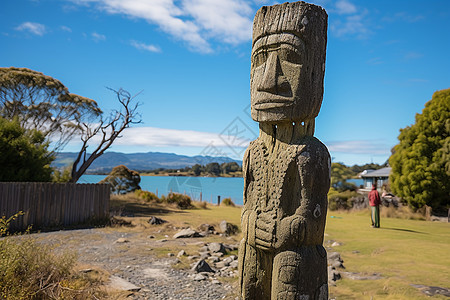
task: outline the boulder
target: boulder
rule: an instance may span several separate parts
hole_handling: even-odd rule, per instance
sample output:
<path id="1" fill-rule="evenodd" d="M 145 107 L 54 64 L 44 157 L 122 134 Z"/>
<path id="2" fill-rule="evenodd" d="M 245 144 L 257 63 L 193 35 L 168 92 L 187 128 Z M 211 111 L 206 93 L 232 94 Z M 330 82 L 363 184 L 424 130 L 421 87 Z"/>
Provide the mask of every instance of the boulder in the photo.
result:
<path id="1" fill-rule="evenodd" d="M 212 253 L 221 253 L 226 254 L 227 252 L 223 244 L 221 243 L 217 243 L 213 242 L 215 243 L 209 243 L 208 246 L 208 250 Z"/>
<path id="2" fill-rule="evenodd" d="M 184 229 L 176 233 L 173 237 L 174 238 L 187 238 L 199 237 L 203 236 L 196 231 L 190 228 L 186 228 L 188 229 Z"/>
<path id="3" fill-rule="evenodd" d="M 203 258 L 193 265 L 195 266 L 192 267 L 192 271 L 199 273 L 204 272 L 214 273 L 215 272 Z"/>
<path id="4" fill-rule="evenodd" d="M 235 225 L 227 222 L 227 221 L 224 220 L 220 222 L 219 227 L 220 231 L 226 235 L 232 235 L 237 233 L 238 231 L 238 226 Z"/>
<path id="5" fill-rule="evenodd" d="M 149 219 L 148 223 L 152 225 L 158 225 L 168 222 L 160 218 L 153 216 Z"/>

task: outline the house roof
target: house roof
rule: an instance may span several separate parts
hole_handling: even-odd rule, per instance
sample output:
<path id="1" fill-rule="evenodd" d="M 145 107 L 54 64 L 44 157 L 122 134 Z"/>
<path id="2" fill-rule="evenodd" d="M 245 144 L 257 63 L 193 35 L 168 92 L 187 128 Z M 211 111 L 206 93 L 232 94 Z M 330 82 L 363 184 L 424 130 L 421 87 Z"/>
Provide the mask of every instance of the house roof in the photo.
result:
<path id="1" fill-rule="evenodd" d="M 361 177 L 367 178 L 380 177 L 389 177 L 389 175 L 391 171 L 392 168 L 390 167 L 386 167 L 384 168 L 380 168 L 382 169 L 368 171 L 367 173 L 363 174 L 361 174 Z"/>

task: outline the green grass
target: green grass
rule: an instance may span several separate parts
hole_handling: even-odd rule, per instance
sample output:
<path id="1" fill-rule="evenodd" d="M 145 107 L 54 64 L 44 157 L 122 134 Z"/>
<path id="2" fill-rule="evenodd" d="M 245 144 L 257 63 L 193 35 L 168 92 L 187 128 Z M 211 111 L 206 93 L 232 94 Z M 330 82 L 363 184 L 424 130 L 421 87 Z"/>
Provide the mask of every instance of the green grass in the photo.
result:
<path id="1" fill-rule="evenodd" d="M 386 218 L 381 218 L 381 229 L 371 229 L 369 211 L 359 213 L 329 212 L 326 227 L 327 238 L 340 242 L 344 244 L 334 249 L 340 253 L 348 272 L 369 273 L 380 273 L 383 279 L 359 281 L 347 279 L 338 282 L 336 287 L 330 287 L 330 294 L 338 299 L 392 299 L 430 299 L 410 285 L 417 284 L 450 288 L 449 280 L 450 276 L 450 224 L 446 223 Z M 442 296 L 435 296 L 436 299 L 447 299 Z M 330 218 L 331 215 L 338 218 Z"/>
<path id="2" fill-rule="evenodd" d="M 427 299 L 431 298 L 410 285 L 414 284 L 450 288 L 450 223 L 406 219 L 404 218 L 418 217 L 407 212 L 394 213 L 402 218 L 391 218 L 383 217 L 388 211 L 382 209 L 381 228 L 377 229 L 371 228 L 369 210 L 351 213 L 336 211 L 329 211 L 327 217 L 326 240 L 334 240 L 340 242 L 341 246 L 335 247 L 335 251 L 339 252 L 343 258 L 346 271 L 369 274 L 376 273 L 381 274 L 382 278 L 377 280 L 358 280 L 344 279 L 337 282 L 337 286 L 330 288 L 330 298 L 343 299 Z M 136 224 L 140 218 L 142 226 L 125 230 L 140 230 L 147 234 L 146 230 L 156 230 L 146 223 L 150 215 L 158 216 L 170 222 L 171 226 L 197 228 L 200 224 L 207 223 L 218 229 L 219 223 L 223 220 L 240 226 L 240 207 L 207 205 L 206 209 L 199 208 L 201 204 L 193 202 L 197 208 L 182 210 L 178 209 L 174 206 L 163 205 L 156 203 L 141 201 L 125 197 L 113 200 L 113 206 L 122 207 L 124 211 L 133 212 L 137 218 L 126 218 Z M 165 234 L 172 235 L 176 231 L 163 225 L 164 231 L 155 235 L 157 239 L 163 238 Z M 176 254 L 180 248 L 162 249 L 160 255 L 165 257 L 169 251 Z M 207 242 L 222 241 L 218 236 L 211 236 L 203 240 Z M 229 243 L 236 243 L 242 238 L 239 232 Z M 191 254 L 198 246 L 183 247 Z M 448 299 L 442 296 L 434 296 L 433 299 Z"/>

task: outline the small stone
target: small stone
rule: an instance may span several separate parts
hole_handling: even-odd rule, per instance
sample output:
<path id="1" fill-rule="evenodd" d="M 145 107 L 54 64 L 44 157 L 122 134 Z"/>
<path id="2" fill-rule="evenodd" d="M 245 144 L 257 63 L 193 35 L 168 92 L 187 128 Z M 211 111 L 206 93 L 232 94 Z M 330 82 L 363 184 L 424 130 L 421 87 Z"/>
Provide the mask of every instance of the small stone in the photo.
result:
<path id="1" fill-rule="evenodd" d="M 221 283 L 219 280 L 215 279 L 210 282 L 214 284 L 220 285 Z"/>
<path id="2" fill-rule="evenodd" d="M 206 277 L 200 274 L 196 274 L 193 279 L 195 281 L 201 281 L 206 279 Z"/>
<path id="3" fill-rule="evenodd" d="M 178 258 L 184 256 L 186 256 L 187 255 L 185 251 L 186 250 L 183 250 L 179 251 L 179 253 L 177 255 Z"/>
<path id="4" fill-rule="evenodd" d="M 334 242 L 334 244 L 333 242 L 331 246 L 334 247 L 341 246 L 342 244 L 338 242 Z"/>
<path id="5" fill-rule="evenodd" d="M 150 239 L 154 239 L 156 237 L 153 235 L 149 235 L 148 238 Z"/>
<path id="6" fill-rule="evenodd" d="M 116 243 L 127 243 L 130 241 L 125 238 L 120 238 L 116 240 Z"/>
<path id="7" fill-rule="evenodd" d="M 152 216 L 149 220 L 148 223 L 152 225 L 158 225 L 168 222 L 160 218 Z"/>
<path id="8" fill-rule="evenodd" d="M 112 275 L 110 277 L 110 281 L 109 286 L 114 289 L 119 290 L 135 292 L 139 291 L 141 288 L 131 283 L 126 280 L 116 276 Z"/>
<path id="9" fill-rule="evenodd" d="M 169 258 L 170 257 L 176 256 L 172 253 L 169 253 L 167 254 Z"/>

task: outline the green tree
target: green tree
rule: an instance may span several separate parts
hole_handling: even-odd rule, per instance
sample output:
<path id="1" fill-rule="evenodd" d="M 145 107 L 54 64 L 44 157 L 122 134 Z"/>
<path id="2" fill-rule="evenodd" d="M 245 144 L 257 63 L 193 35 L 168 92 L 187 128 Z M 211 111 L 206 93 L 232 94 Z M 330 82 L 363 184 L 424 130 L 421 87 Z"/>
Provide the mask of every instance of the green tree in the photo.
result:
<path id="1" fill-rule="evenodd" d="M 220 165 L 218 163 L 214 162 L 212 163 L 210 163 L 205 166 L 205 171 L 216 176 L 219 176 L 221 172 Z"/>
<path id="2" fill-rule="evenodd" d="M 0 181 L 15 182 L 13 181 L 24 182 L 51 181 L 51 176 L 52 170 L 49 166 L 55 157 L 48 151 L 49 143 L 45 141 L 45 135 L 36 130 L 25 130 L 21 125 L 17 117 L 12 120 L 8 120 L 0 117 Z"/>
<path id="3" fill-rule="evenodd" d="M 415 124 L 400 130 L 399 143 L 393 148 L 389 163 L 392 168 L 390 183 L 392 191 L 398 196 L 406 200 L 412 207 L 417 208 L 428 205 L 436 209 L 450 207 L 450 89 L 434 92 L 431 100 L 427 102 L 421 114 L 416 114 Z"/>
<path id="4" fill-rule="evenodd" d="M 141 180 L 140 175 L 137 171 L 130 170 L 130 169 L 123 165 L 118 166 L 114 167 L 108 176 L 99 183 L 109 183 L 111 186 L 111 192 L 118 194 L 123 194 L 137 190 L 141 189 L 139 185 Z"/>
<path id="5" fill-rule="evenodd" d="M 231 172 L 235 172 L 240 170 L 240 169 L 239 165 L 235 162 L 228 162 L 226 163 L 222 163 L 220 166 L 222 173 L 227 174 Z"/>
<path id="6" fill-rule="evenodd" d="M 0 116 L 9 119 L 17 118 L 21 126 L 27 130 L 35 129 L 40 131 L 49 139 L 53 141 L 53 150 L 57 151 L 62 148 L 75 134 L 83 132 L 82 124 L 96 119 L 102 112 L 95 101 L 91 99 L 70 93 L 67 88 L 59 80 L 35 71 L 25 68 L 11 68 L 0 68 Z"/>
<path id="7" fill-rule="evenodd" d="M 351 178 L 356 175 L 350 168 L 345 165 L 341 163 L 332 163 L 331 166 L 331 185 L 334 189 L 342 191 L 347 190 L 355 190 L 356 186 L 352 183 L 348 183 L 346 180 Z"/>
<path id="8" fill-rule="evenodd" d="M 197 164 L 193 165 L 191 169 L 194 173 L 195 176 L 199 176 L 201 173 L 203 168 L 202 167 L 200 164 Z"/>
<path id="9" fill-rule="evenodd" d="M 69 93 L 68 89 L 59 81 L 51 77 L 29 69 L 13 67 L 9 68 L 0 68 L 0 116 L 10 120 L 17 118 L 21 126 L 27 130 L 37 130 L 42 132 L 44 138 L 52 141 L 53 151 L 60 151 L 68 141 L 78 134 L 82 143 L 81 148 L 71 167 L 70 182 L 76 182 L 85 172 L 94 161 L 99 157 L 120 137 L 122 132 L 132 124 L 140 123 L 140 117 L 137 111 L 139 104 L 131 104 L 134 97 L 128 92 L 122 89 L 117 90 L 109 89 L 115 93 L 120 106 L 119 110 L 114 110 L 106 119 L 94 100 L 84 97 Z M 95 145 L 91 145 L 95 136 L 99 142 Z M 93 146 L 92 150 L 88 153 L 88 146 Z M 62 177 L 58 173 L 56 178 Z"/>

